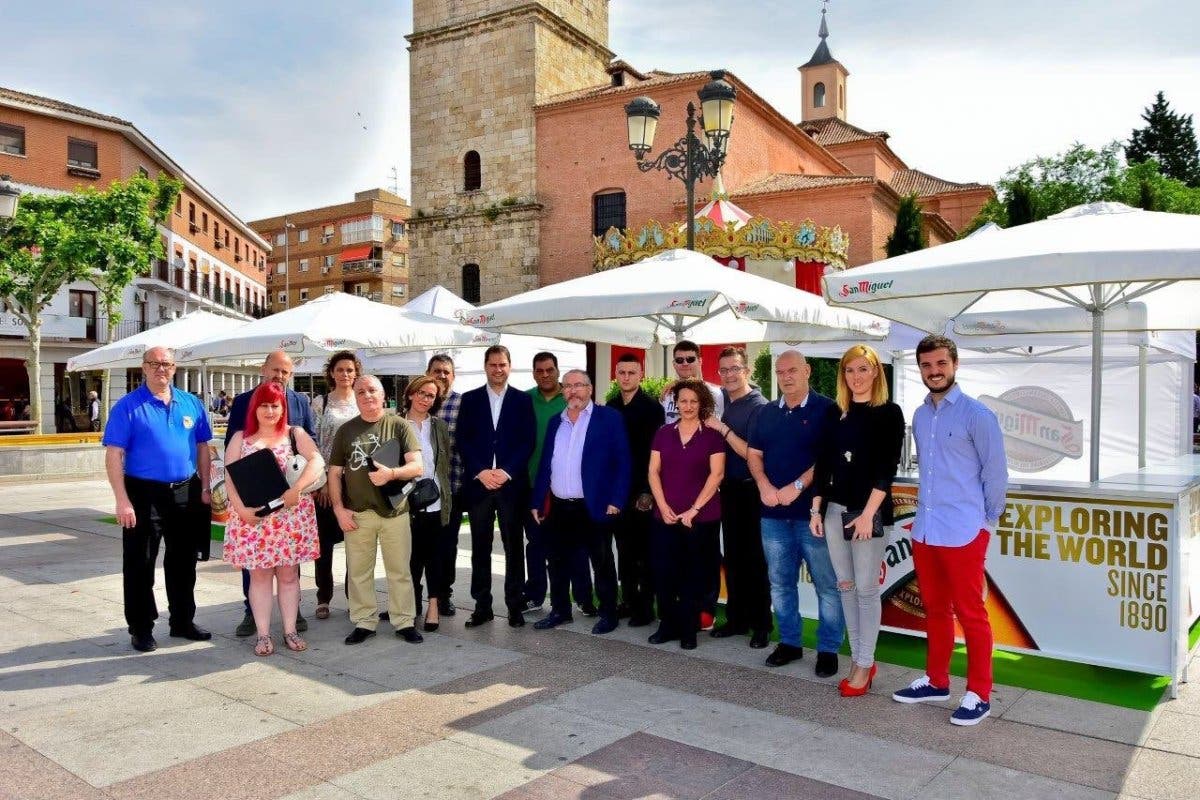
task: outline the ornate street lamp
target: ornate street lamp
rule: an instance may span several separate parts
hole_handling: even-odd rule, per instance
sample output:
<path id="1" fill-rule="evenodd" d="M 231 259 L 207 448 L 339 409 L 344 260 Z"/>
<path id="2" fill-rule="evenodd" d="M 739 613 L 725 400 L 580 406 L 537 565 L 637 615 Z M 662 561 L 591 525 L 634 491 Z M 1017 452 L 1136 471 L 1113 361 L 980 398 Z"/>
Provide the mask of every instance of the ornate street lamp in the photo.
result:
<path id="1" fill-rule="evenodd" d="M 16 214 L 21 191 L 7 182 L 12 179 L 10 174 L 0 175 L 0 230 L 4 230 Z"/>
<path id="2" fill-rule="evenodd" d="M 725 160 L 736 97 L 736 88 L 724 79 L 725 73 L 722 69 L 710 72 L 711 79 L 698 93 L 702 108 L 700 120 L 706 142 L 696 135 L 695 103 L 689 102 L 687 108 L 687 133 L 659 156 L 648 161 L 643 158 L 651 150 L 661 112 L 657 103 L 649 97 L 637 97 L 625 106 L 628 127 L 629 147 L 633 152 L 640 171 L 662 170 L 684 182 L 687 194 L 687 247 L 694 250 L 695 225 L 694 216 L 695 182 L 706 177 L 715 178 Z"/>

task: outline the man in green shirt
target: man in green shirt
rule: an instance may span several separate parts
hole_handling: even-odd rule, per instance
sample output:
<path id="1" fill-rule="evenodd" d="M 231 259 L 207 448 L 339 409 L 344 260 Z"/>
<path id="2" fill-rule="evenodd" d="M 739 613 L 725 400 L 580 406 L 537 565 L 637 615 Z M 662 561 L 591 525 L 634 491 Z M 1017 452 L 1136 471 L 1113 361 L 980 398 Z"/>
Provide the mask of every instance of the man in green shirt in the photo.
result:
<path id="1" fill-rule="evenodd" d="M 536 420 L 536 444 L 529 463 L 530 486 L 535 481 L 541 458 L 547 428 L 551 419 L 564 411 L 567 404 L 560 385 L 558 360 L 554 353 L 542 351 L 533 356 L 532 370 L 536 385 L 527 392 L 532 399 Z M 526 575 L 525 594 L 528 610 L 536 610 L 544 605 L 548 584 L 547 547 L 543 539 L 543 528 L 529 516 L 525 514 L 526 552 Z M 585 554 L 573 571 L 572 589 L 581 612 L 586 616 L 595 616 L 590 568 Z"/>
<path id="2" fill-rule="evenodd" d="M 348 645 L 358 644 L 375 635 L 378 610 L 374 575 L 377 553 L 382 552 L 388 588 L 389 615 L 397 637 L 414 644 L 424 639 L 414 628 L 415 600 L 410 569 L 411 531 L 406 504 L 393 508 L 380 489 L 391 480 L 408 481 L 422 476 L 421 445 L 409 422 L 385 409 L 383 388 L 376 376 L 364 375 L 355 380 L 354 391 L 360 415 L 344 423 L 335 435 L 331 453 L 328 486 L 334 512 L 345 537 L 350 615 L 355 627 L 345 640 Z M 388 467 L 375 463 L 371 456 L 385 444 L 398 439 L 405 459 L 400 467 Z"/>

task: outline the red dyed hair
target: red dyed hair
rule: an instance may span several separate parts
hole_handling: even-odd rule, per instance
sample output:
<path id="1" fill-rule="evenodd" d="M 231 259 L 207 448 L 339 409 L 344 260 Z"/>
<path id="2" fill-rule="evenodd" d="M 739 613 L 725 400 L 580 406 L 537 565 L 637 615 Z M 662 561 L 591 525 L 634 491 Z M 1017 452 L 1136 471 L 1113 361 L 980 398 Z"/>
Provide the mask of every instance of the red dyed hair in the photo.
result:
<path id="1" fill-rule="evenodd" d="M 251 395 L 244 431 L 244 437 L 254 436 L 260 430 L 256 412 L 259 406 L 268 403 L 279 403 L 282 407 L 282 411 L 276 432 L 281 433 L 288 429 L 288 405 L 285 390 L 273 381 L 265 381 Z"/>

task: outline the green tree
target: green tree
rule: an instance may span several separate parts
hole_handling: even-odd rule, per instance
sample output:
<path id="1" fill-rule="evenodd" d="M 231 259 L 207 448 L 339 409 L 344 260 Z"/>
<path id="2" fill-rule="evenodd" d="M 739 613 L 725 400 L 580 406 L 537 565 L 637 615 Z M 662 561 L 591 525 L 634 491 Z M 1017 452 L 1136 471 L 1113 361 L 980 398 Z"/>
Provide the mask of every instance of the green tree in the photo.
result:
<path id="1" fill-rule="evenodd" d="M 1124 172 L 1108 199 L 1149 210 L 1187 214 L 1200 214 L 1200 188 L 1191 187 L 1176 179 L 1163 175 L 1158 164 L 1152 161 L 1130 165 Z"/>
<path id="2" fill-rule="evenodd" d="M 22 197 L 18 212 L 6 234 L 0 237 L 0 296 L 26 328 L 29 338 L 26 365 L 30 388 L 31 417 L 37 432 L 41 432 L 40 361 L 41 333 L 44 311 L 64 285 L 81 279 L 95 282 L 111 315 L 119 303 L 120 292 L 138 275 L 147 271 L 153 257 L 162 257 L 162 244 L 155 223 L 165 220 L 179 190 L 178 182 L 161 178 L 156 182 L 137 175 L 125 182 L 116 182 L 103 192 L 92 189 L 64 195 L 27 195 Z"/>
<path id="3" fill-rule="evenodd" d="M 1028 184 L 1018 181 L 1012 187 L 1006 199 L 1005 205 L 1008 227 L 1012 227 L 1039 220 L 1037 204 Z"/>
<path id="4" fill-rule="evenodd" d="M 926 248 L 928 243 L 923 230 L 920 205 L 914 193 L 902 199 L 897 210 L 895 227 L 892 233 L 887 239 L 885 249 L 887 257 L 893 257 Z"/>
<path id="5" fill-rule="evenodd" d="M 1158 91 L 1153 104 L 1145 109 L 1141 116 L 1146 124 L 1143 128 L 1133 130 L 1129 142 L 1125 148 L 1126 159 L 1132 165 L 1152 160 L 1158 163 L 1163 175 L 1177 180 L 1191 187 L 1200 187 L 1200 155 L 1194 130 L 1192 115 L 1185 115 L 1172 110 L 1162 91 Z"/>
<path id="6" fill-rule="evenodd" d="M 763 396 L 769 399 L 773 397 L 773 368 L 770 348 L 765 344 L 755 358 L 753 364 L 751 381 L 758 386 Z"/>

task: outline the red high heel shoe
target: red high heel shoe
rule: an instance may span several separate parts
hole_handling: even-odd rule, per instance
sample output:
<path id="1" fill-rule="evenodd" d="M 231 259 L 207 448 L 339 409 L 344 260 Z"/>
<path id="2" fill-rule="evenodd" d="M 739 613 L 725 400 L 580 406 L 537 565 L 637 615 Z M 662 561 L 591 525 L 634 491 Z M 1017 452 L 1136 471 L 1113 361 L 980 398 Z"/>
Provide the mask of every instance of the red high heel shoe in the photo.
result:
<path id="1" fill-rule="evenodd" d="M 856 697 L 865 695 L 870 689 L 877 671 L 876 665 L 873 664 L 870 670 L 866 684 L 860 687 L 854 687 L 850 685 L 848 679 L 844 679 L 839 686 L 840 696 L 847 697 Z"/>

